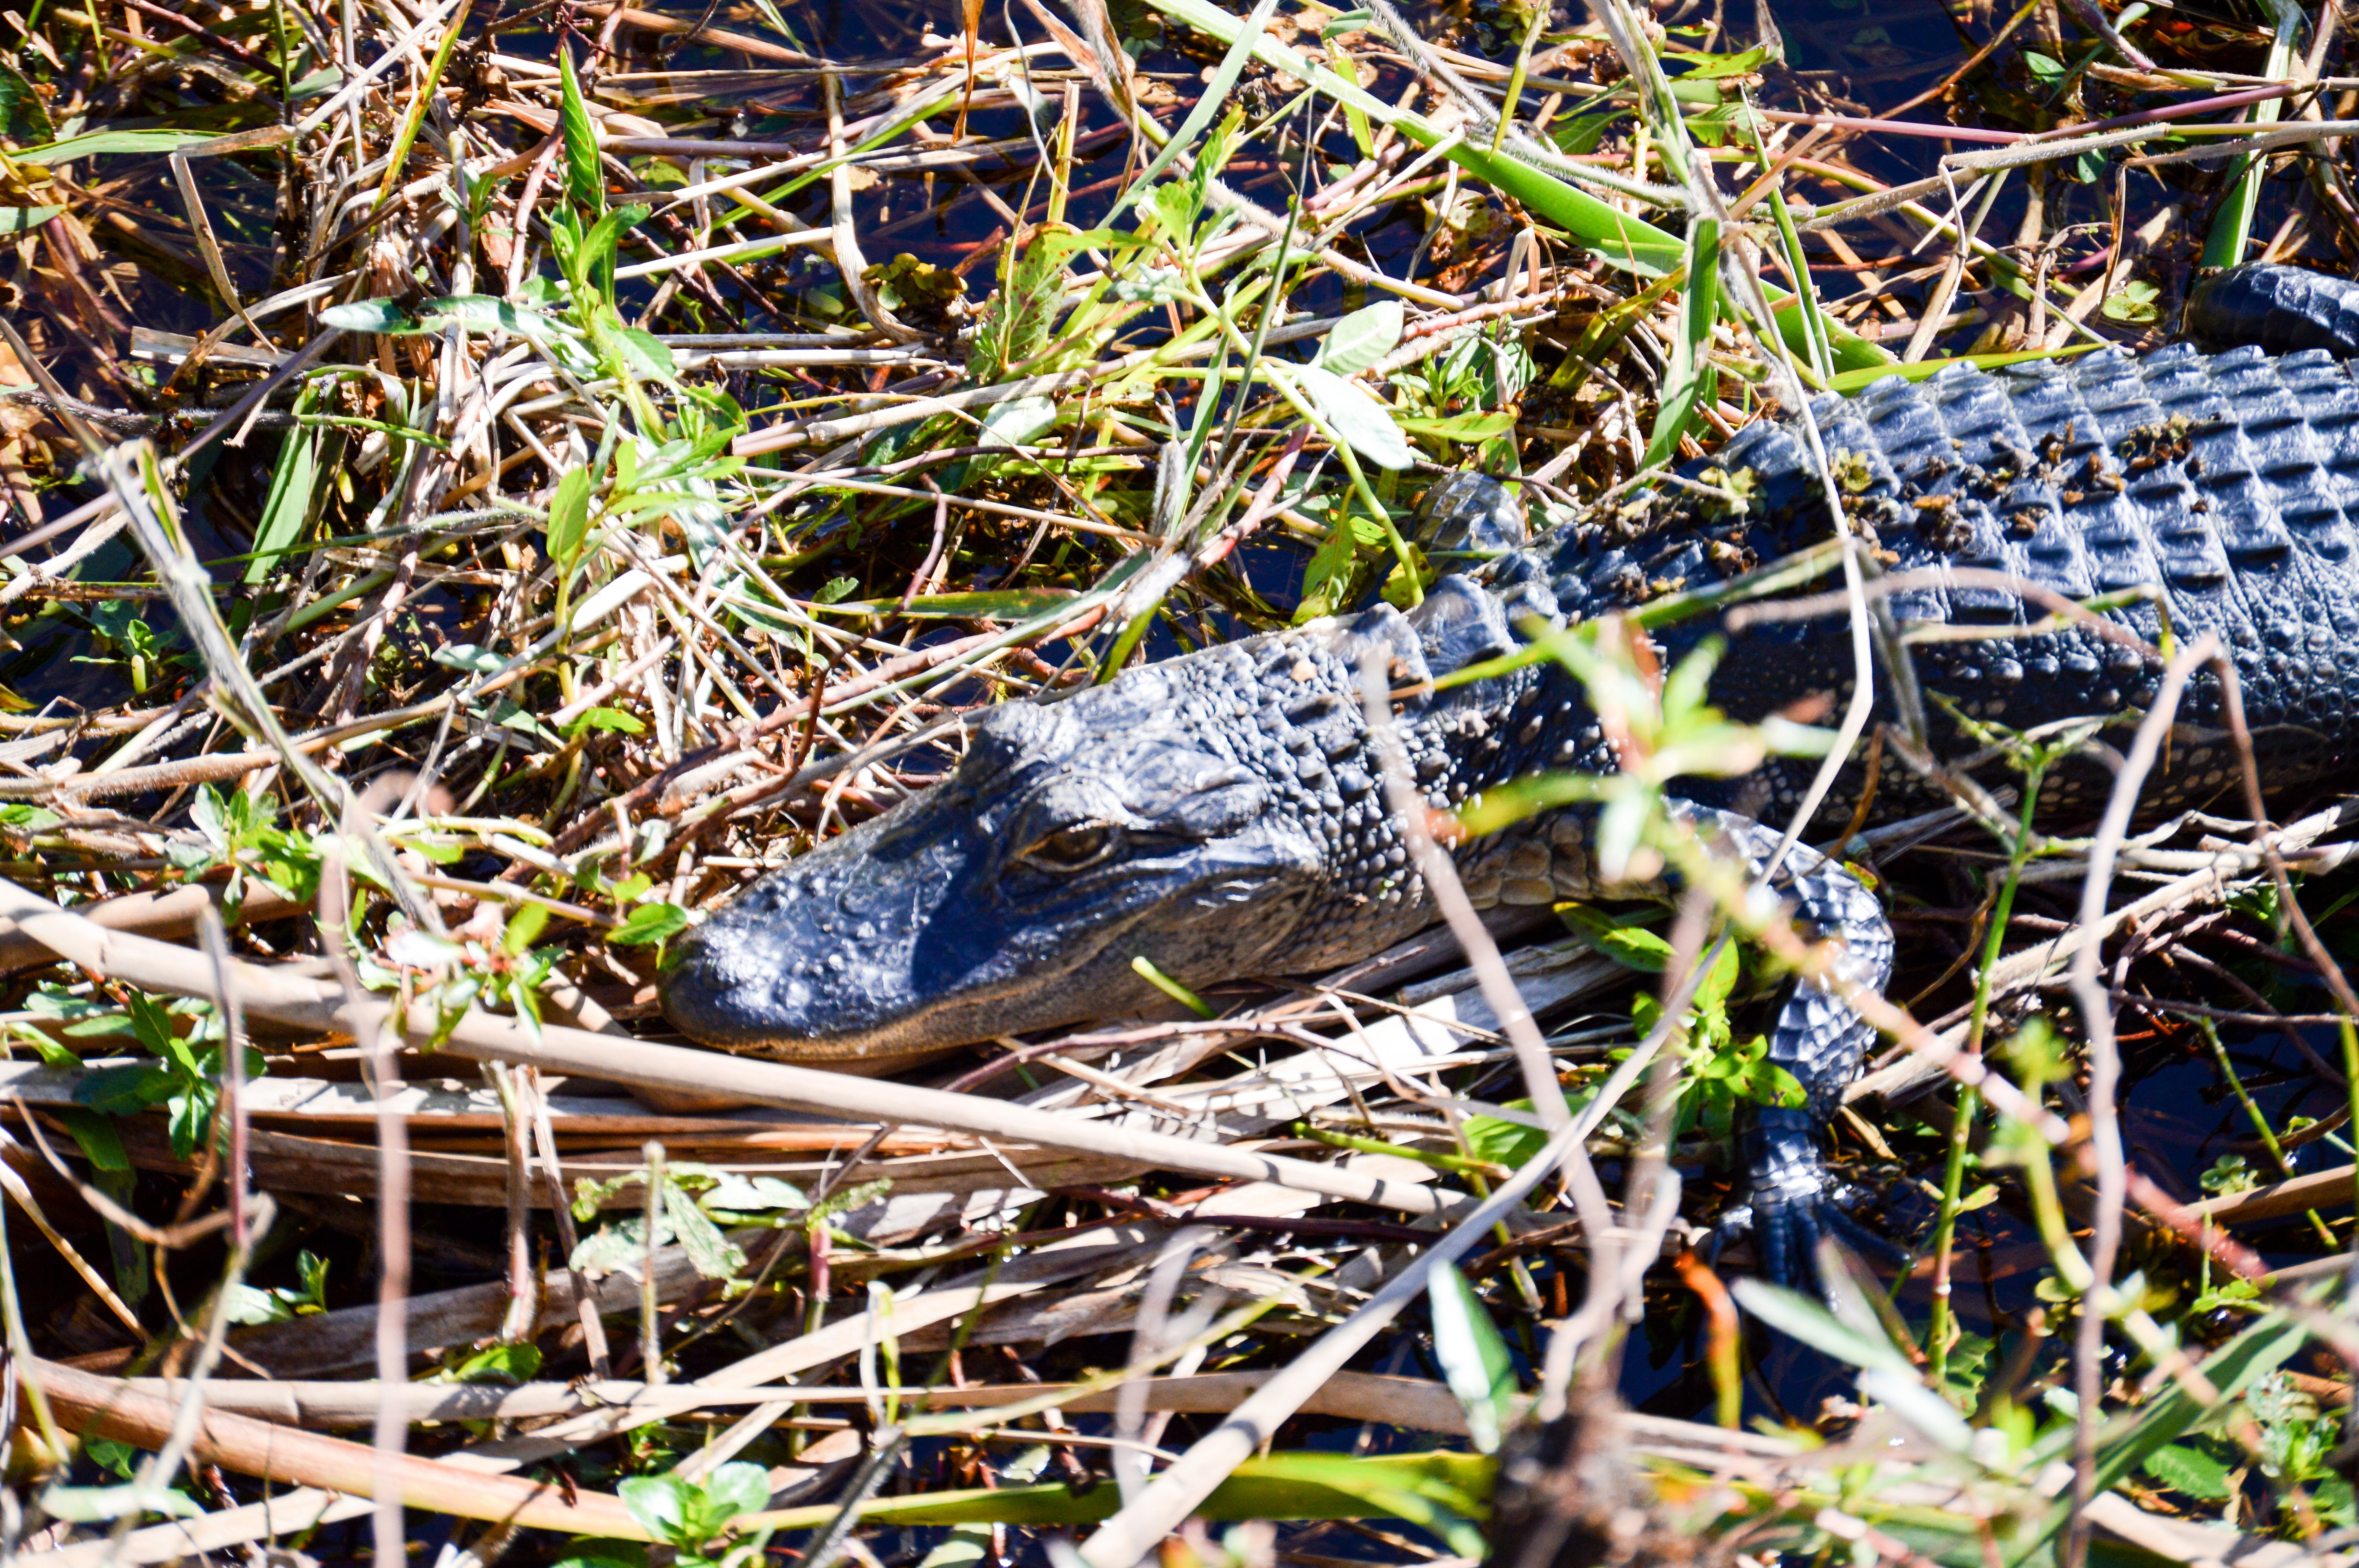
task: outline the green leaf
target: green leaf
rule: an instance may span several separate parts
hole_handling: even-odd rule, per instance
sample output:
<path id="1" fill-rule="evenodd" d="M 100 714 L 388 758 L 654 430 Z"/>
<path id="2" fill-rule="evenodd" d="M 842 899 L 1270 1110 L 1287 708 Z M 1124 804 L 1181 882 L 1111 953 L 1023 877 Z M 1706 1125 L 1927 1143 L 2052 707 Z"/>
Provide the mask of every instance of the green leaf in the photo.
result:
<path id="1" fill-rule="evenodd" d="M 739 1515 L 756 1512 L 766 1507 L 770 1495 L 767 1467 L 756 1463 L 737 1462 L 716 1466 L 703 1486 L 708 1503 L 707 1521 L 717 1530 Z"/>
<path id="2" fill-rule="evenodd" d="M 646 1568 L 647 1552 L 645 1543 L 620 1540 L 594 1539 L 573 1542 L 571 1551 L 555 1564 L 553 1568 Z"/>
<path id="3" fill-rule="evenodd" d="M 575 251 L 571 276 L 578 285 L 587 284 L 603 299 L 612 299 L 614 288 L 615 260 L 622 235 L 649 216 L 650 208 L 631 204 L 600 217 L 586 232 Z M 596 336 L 596 322 L 592 322 L 592 331 Z"/>
<path id="4" fill-rule="evenodd" d="M 677 364 L 670 349 L 652 334 L 636 328 L 625 328 L 614 336 L 633 373 L 644 379 L 670 383 L 677 379 Z"/>
<path id="5" fill-rule="evenodd" d="M 40 1508 L 53 1518 L 71 1523 L 97 1524 L 150 1512 L 171 1518 L 192 1518 L 206 1510 L 182 1491 L 169 1488 L 151 1489 L 129 1484 L 113 1487 L 51 1487 L 40 1495 Z"/>
<path id="6" fill-rule="evenodd" d="M 2123 324 L 2149 325 L 2160 319 L 2159 289 L 2155 284 L 2142 280 L 2130 280 L 2104 300 L 2101 308 L 2102 314 L 2109 320 Z"/>
<path id="7" fill-rule="evenodd" d="M 307 1302 L 324 1310 L 326 1282 L 331 1262 L 305 1249 L 299 1252 L 298 1270 Z"/>
<path id="8" fill-rule="evenodd" d="M 680 1547 L 692 1548 L 702 1544 L 704 1538 L 699 1531 L 704 1507 L 703 1490 L 693 1482 L 672 1474 L 634 1477 L 621 1481 L 616 1491 L 631 1517 L 658 1540 Z"/>
<path id="9" fill-rule="evenodd" d="M 1297 625 L 1340 610 L 1357 568 L 1357 540 L 1354 525 L 1347 516 L 1338 519 L 1307 567 L 1300 602 L 1292 619 Z"/>
<path id="10" fill-rule="evenodd" d="M 0 235 L 19 235 L 28 233 L 66 211 L 63 206 L 38 206 L 35 207 L 0 207 Z"/>
<path id="11" fill-rule="evenodd" d="M 159 1065 L 127 1065 L 92 1071 L 74 1086 L 75 1100 L 93 1110 L 107 1115 L 136 1114 L 166 1100 L 178 1084 L 173 1073 Z"/>
<path id="12" fill-rule="evenodd" d="M 679 905 L 668 903 L 655 903 L 635 906 L 619 925 L 607 933 L 604 940 L 613 945 L 643 945 L 662 941 L 687 928 L 689 922 L 687 912 Z"/>
<path id="13" fill-rule="evenodd" d="M 218 139 L 215 134 L 186 130 L 142 129 L 105 131 L 54 142 L 8 155 L 14 161 L 48 167 L 104 155 L 162 155 Z"/>
<path id="14" fill-rule="evenodd" d="M 604 191 L 594 126 L 574 68 L 570 48 L 561 44 L 558 51 L 560 72 L 560 127 L 566 170 L 566 191 L 572 203 L 583 212 L 593 215 L 604 212 Z"/>
<path id="15" fill-rule="evenodd" d="M 2170 1444 L 2156 1449 L 2142 1461 L 2141 1469 L 2161 1484 L 2186 1496 L 2206 1501 L 2223 1501 L 2231 1493 L 2228 1468 L 2212 1455 L 2185 1444 Z"/>
<path id="16" fill-rule="evenodd" d="M 577 732 L 585 729 L 635 735 L 646 732 L 646 725 L 631 715 L 616 708 L 600 706 L 587 710 L 575 720 L 571 728 Z"/>
<path id="17" fill-rule="evenodd" d="M 1430 1277 L 1429 1296 L 1436 1355 L 1447 1383 L 1466 1411 L 1470 1439 L 1480 1453 L 1495 1453 L 1512 1416 L 1512 1404 L 1518 1389 L 1512 1356 L 1482 1303 L 1456 1267 L 1444 1261 Z"/>
<path id="18" fill-rule="evenodd" d="M 1862 1370 L 1858 1380 L 1861 1392 L 1896 1413 L 1925 1437 L 1953 1454 L 1964 1454 L 1973 1443 L 1973 1431 L 1955 1407 L 1924 1384 L 1913 1370 L 1896 1371 L 1886 1368 L 1871 1368 Z"/>
<path id="19" fill-rule="evenodd" d="M 1684 64 L 1690 68 L 1678 80 L 1686 81 L 1710 80 L 1756 73 L 1768 59 L 1769 51 L 1766 45 L 1733 54 L 1704 54 L 1671 49 L 1659 51 L 1665 62 Z"/>
<path id="20" fill-rule="evenodd" d="M 811 1207 L 808 1195 L 793 1184 L 771 1176 L 750 1176 L 738 1173 L 723 1172 L 713 1186 L 701 1195 L 701 1203 L 707 1212 L 721 1216 L 770 1215 L 786 1210 L 799 1214 Z"/>
<path id="21" fill-rule="evenodd" d="M 847 601 L 835 606 L 842 612 L 876 615 L 905 614 L 913 618 L 1024 620 L 1060 607 L 1076 597 L 1074 590 L 1059 589 L 1008 589 L 915 596 L 905 610 L 898 600 Z"/>
<path id="22" fill-rule="evenodd" d="M 1882 1370 L 1908 1379 L 1915 1376 L 1908 1358 L 1881 1334 L 1859 1333 L 1841 1322 L 1821 1304 L 1800 1292 L 1756 1279 L 1739 1279 L 1730 1286 L 1744 1309 L 1775 1328 L 1834 1357 L 1864 1369 Z"/>
<path id="23" fill-rule="evenodd" d="M 1671 343 L 1670 362 L 1655 427 L 1641 466 L 1650 467 L 1669 460 L 1678 452 L 1680 438 L 1695 422 L 1699 410 L 1716 397 L 1718 373 L 1706 355 L 1719 312 L 1718 265 L 1720 254 L 1720 228 L 1717 221 L 1700 218 L 1692 222 L 1688 243 L 1687 285 L 1682 299 L 1680 333 Z"/>
<path id="24" fill-rule="evenodd" d="M 293 547 L 308 522 L 317 485 L 320 432 L 295 427 L 285 434 L 270 487 L 254 537 L 254 551 L 245 568 L 242 581 L 250 586 L 265 580 L 278 559 Z"/>
<path id="25" fill-rule="evenodd" d="M 1625 925 L 1582 904 L 1568 904 L 1560 911 L 1560 916 L 1580 939 L 1602 954 L 1625 966 L 1647 973 L 1662 973 L 1674 953 L 1669 941 L 1658 933 L 1639 925 Z"/>
<path id="26" fill-rule="evenodd" d="M 1986 370 L 2003 368 L 2012 364 L 2079 356 L 2091 351 L 2098 345 L 2077 344 L 2056 350 L 2035 350 L 1968 355 L 1900 364 L 1876 365 L 1840 372 L 1828 382 L 1832 390 L 1847 396 L 1887 377 L 1896 376 L 1913 383 L 1926 380 L 1954 365 L 1965 364 Z"/>
<path id="27" fill-rule="evenodd" d="M 468 643 L 453 643 L 436 648 L 429 656 L 432 662 L 469 673 L 486 674 L 501 669 L 508 661 L 507 656 L 500 652 Z"/>
<path id="28" fill-rule="evenodd" d="M 238 1282 L 231 1286 L 223 1298 L 223 1310 L 231 1323 L 244 1326 L 253 1326 L 289 1320 L 294 1314 L 291 1307 L 275 1292 Z"/>
<path id="29" fill-rule="evenodd" d="M 132 1168 L 118 1130 L 111 1118 L 82 1107 L 60 1107 L 52 1110 L 94 1169 L 101 1172 L 127 1172 Z"/>
<path id="30" fill-rule="evenodd" d="M 330 307 L 320 311 L 321 324 L 350 332 L 386 335 L 414 335 L 427 330 L 423 324 L 396 302 L 386 299 L 367 299 Z"/>
<path id="31" fill-rule="evenodd" d="M 1397 470 L 1411 467 L 1416 457 L 1388 408 L 1367 389 L 1316 364 L 1295 367 L 1292 371 L 1307 398 L 1335 434 L 1361 456 L 1383 469 Z"/>
<path id="32" fill-rule="evenodd" d="M 569 571 L 579 557 L 586 541 L 592 479 L 587 467 L 578 467 L 566 472 L 560 480 L 551 501 L 547 535 L 549 557 Z"/>
<path id="33" fill-rule="evenodd" d="M 546 905 L 535 903 L 521 904 L 508 919 L 502 938 L 502 950 L 512 955 L 519 955 L 528 950 L 548 925 L 552 914 Z"/>
<path id="34" fill-rule="evenodd" d="M 529 1380 L 538 1374 L 543 1361 L 540 1350 L 530 1343 L 495 1345 L 471 1353 L 446 1373 L 450 1379 L 458 1383 L 517 1385 Z"/>
<path id="35" fill-rule="evenodd" d="M 175 1033 L 170 1016 L 164 1007 L 144 992 L 132 991 L 127 999 L 126 1011 L 131 1020 L 135 1035 L 142 1045 L 156 1056 L 172 1061 L 185 1072 L 194 1075 L 195 1064 L 186 1045 Z"/>
<path id="36" fill-rule="evenodd" d="M 983 1568 L 985 1563 L 992 1560 L 992 1530 L 990 1526 L 970 1524 L 952 1527 L 945 1540 L 919 1563 L 918 1568 Z"/>
<path id="37" fill-rule="evenodd" d="M 1412 416 L 1396 414 L 1395 422 L 1408 434 L 1447 442 L 1472 445 L 1507 435 L 1516 427 L 1516 415 L 1508 410 L 1471 411 L 1453 416 L 1436 417 Z"/>
<path id="38" fill-rule="evenodd" d="M 1461 1134 L 1468 1153 L 1474 1158 L 1516 1169 L 1535 1156 L 1548 1141 L 1544 1130 L 1503 1119 L 1478 1115 L 1468 1117 L 1461 1123 Z M 1529 1099 L 1507 1102 L 1506 1109 L 1531 1110 Z"/>
<path id="39" fill-rule="evenodd" d="M 680 1190 L 677 1184 L 668 1184 L 665 1195 L 665 1211 L 673 1233 L 699 1273 L 706 1279 L 733 1280 L 746 1267 L 745 1252 L 728 1238 L 699 1206 L 692 1195 Z"/>
<path id="40" fill-rule="evenodd" d="M 977 443 L 982 446 L 1012 448 L 1027 444 L 1054 427 L 1059 408 L 1054 399 L 1044 395 L 1010 399 L 993 407 L 981 422 L 982 428 Z"/>
<path id="41" fill-rule="evenodd" d="M 1311 363 L 1339 375 L 1349 376 L 1372 368 L 1399 343 L 1405 324 L 1405 308 L 1399 299 L 1386 299 L 1346 315 L 1329 330 Z"/>
<path id="42" fill-rule="evenodd" d="M 426 301 L 419 309 L 421 319 L 433 325 L 453 319 L 474 330 L 484 332 L 505 331 L 540 344 L 558 338 L 580 338 L 579 330 L 543 312 L 517 306 L 506 299 L 480 295 L 441 297 Z"/>
<path id="43" fill-rule="evenodd" d="M 14 66 L 0 60 L 0 135 L 25 143 L 48 143 L 55 138 L 55 127 L 47 104 L 31 81 Z"/>

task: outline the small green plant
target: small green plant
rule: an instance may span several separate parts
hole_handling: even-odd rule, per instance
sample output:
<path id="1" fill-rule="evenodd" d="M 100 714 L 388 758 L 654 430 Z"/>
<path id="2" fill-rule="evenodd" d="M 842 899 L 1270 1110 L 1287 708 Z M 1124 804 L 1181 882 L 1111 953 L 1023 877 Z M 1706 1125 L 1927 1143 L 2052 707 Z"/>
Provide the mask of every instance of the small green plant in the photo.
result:
<path id="1" fill-rule="evenodd" d="M 226 865 L 234 870 L 225 895 L 233 911 L 243 899 L 246 877 L 257 878 L 286 899 L 309 903 L 317 896 L 321 861 L 316 841 L 308 831 L 279 826 L 277 802 L 234 788 L 225 793 L 207 784 L 200 787 L 189 816 L 204 842 L 194 846 L 177 840 L 168 844 L 165 852 L 176 870 L 191 879 Z"/>
<path id="2" fill-rule="evenodd" d="M 773 1530 L 767 1526 L 739 1536 L 733 1530 L 733 1520 L 761 1511 L 770 1498 L 767 1470 L 759 1464 L 734 1462 L 719 1465 L 701 1482 L 673 1470 L 663 1475 L 634 1476 L 622 1481 L 616 1489 L 626 1510 L 655 1541 L 670 1549 L 679 1568 L 749 1568 L 762 1560 Z M 646 1568 L 647 1551 L 638 1542 L 607 1540 L 579 1541 L 556 1568 Z"/>
<path id="3" fill-rule="evenodd" d="M 674 1547 L 680 1568 L 737 1568 L 761 1561 L 771 1532 L 766 1527 L 738 1539 L 730 1537 L 731 1523 L 740 1515 L 760 1511 L 769 1499 L 767 1471 L 760 1465 L 740 1462 L 719 1465 L 701 1485 L 674 1472 L 663 1476 L 634 1477 L 622 1483 L 617 1489 L 631 1515 L 658 1539 Z"/>
<path id="4" fill-rule="evenodd" d="M 299 1287 L 258 1287 L 242 1282 L 233 1285 L 225 1308 L 233 1323 L 246 1325 L 288 1321 L 297 1317 L 321 1314 L 327 1310 L 325 1292 L 330 1263 L 306 1249 L 298 1257 Z"/>
<path id="5" fill-rule="evenodd" d="M 156 1061 L 88 1072 L 74 1089 L 76 1104 L 104 1116 L 132 1115 L 159 1106 L 167 1111 L 171 1147 L 177 1159 L 190 1160 L 206 1141 L 220 1105 L 223 1065 L 218 1018 L 209 1004 L 184 1000 L 168 1006 L 136 990 L 128 994 L 122 1014 L 103 1014 L 69 1027 L 68 1033 L 115 1033 L 120 1020 Z M 248 1047 L 245 1069 L 249 1078 L 262 1076 L 266 1066 L 259 1052 Z M 186 1034 L 175 1026 L 176 1017 L 193 1021 Z"/>
<path id="6" fill-rule="evenodd" d="M 123 666 L 136 694 L 143 697 L 175 671 L 195 667 L 195 655 L 180 645 L 178 633 L 150 627 L 138 614 L 131 600 L 111 600 L 101 603 L 90 613 L 91 625 L 100 651 L 94 654 L 73 654 L 73 663 Z"/>
<path id="7" fill-rule="evenodd" d="M 404 989 L 438 1007 L 438 1044 L 473 1007 L 505 1001 L 527 1028 L 538 1033 L 540 1024 L 538 993 L 554 973 L 559 952 L 534 946 L 552 916 L 548 905 L 538 903 L 519 903 L 502 920 L 498 905 L 486 903 L 474 918 L 445 937 L 420 929 L 397 912 L 388 919 L 388 932 L 381 949 L 386 963 L 364 960 L 360 967 L 364 982 L 377 989 Z"/>

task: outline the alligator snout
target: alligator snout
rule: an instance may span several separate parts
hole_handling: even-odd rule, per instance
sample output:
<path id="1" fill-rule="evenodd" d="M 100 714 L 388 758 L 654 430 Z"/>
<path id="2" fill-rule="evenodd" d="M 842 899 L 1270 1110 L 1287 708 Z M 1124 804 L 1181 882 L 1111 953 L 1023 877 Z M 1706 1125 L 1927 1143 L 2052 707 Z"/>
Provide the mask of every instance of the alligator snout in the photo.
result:
<path id="1" fill-rule="evenodd" d="M 953 983 L 990 958 L 985 944 L 960 952 L 958 922 L 940 919 L 974 857 L 975 846 L 944 811 L 929 821 L 897 822 L 897 812 L 860 826 L 788 869 L 758 881 L 687 937 L 664 981 L 664 1007 L 674 1023 L 701 1043 L 764 1054 L 786 1046 L 796 1058 L 886 1071 L 940 1047 L 908 1028 L 933 982 Z"/>

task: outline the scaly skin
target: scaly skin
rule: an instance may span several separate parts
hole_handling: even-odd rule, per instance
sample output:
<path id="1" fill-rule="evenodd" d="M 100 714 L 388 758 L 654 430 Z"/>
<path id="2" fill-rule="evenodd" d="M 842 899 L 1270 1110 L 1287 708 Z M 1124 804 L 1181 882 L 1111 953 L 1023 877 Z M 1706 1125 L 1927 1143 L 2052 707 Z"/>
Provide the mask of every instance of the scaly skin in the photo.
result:
<path id="1" fill-rule="evenodd" d="M 1385 607 L 1160 663 L 1049 706 L 1008 705 L 984 718 L 965 761 L 940 784 L 763 880 L 692 934 L 666 985 L 665 1008 L 683 1031 L 715 1046 L 862 1072 L 889 1071 L 973 1041 L 1116 1014 L 1158 1000 L 1133 957 L 1197 988 L 1241 977 L 1315 972 L 1369 956 L 1439 918 L 1386 809 L 1357 694 L 1362 662 L 1379 659 L 1395 691 L 1516 647 L 1526 633 L 1719 581 L 1827 536 L 1825 504 L 1790 427 L 1755 425 L 1688 474 L 1746 501 L 1744 515 L 1696 490 L 1664 491 L 1441 581 L 1408 616 Z M 2279 791 L 2332 780 L 2349 762 L 2359 708 L 2359 559 L 2346 507 L 2359 514 L 2359 387 L 2327 355 L 2169 350 L 2136 361 L 2111 354 L 1990 375 L 1962 370 L 1813 406 L 1854 524 L 1874 538 L 1899 623 L 2024 625 L 2065 599 L 2152 584 L 2159 597 L 2107 613 L 2147 642 L 2218 629 L 2234 654 L 2266 779 Z M 1551 664 L 1408 701 L 1397 719 L 1414 777 L 1437 810 L 1542 770 L 1609 771 L 1614 760 L 1577 683 Z M 2130 717 L 2149 698 L 2159 671 L 2132 647 L 2078 624 L 2063 633 L 1917 643 L 1910 655 L 1937 752 L 1966 751 L 1944 707 L 2017 730 L 2083 715 Z M 1777 1018 L 1770 1055 L 1805 1085 L 1808 1108 L 1760 1112 L 1746 1137 L 1748 1209 L 1772 1277 L 1802 1276 L 1812 1238 L 1837 1219 L 1817 1143 L 1873 1033 L 1834 995 L 1800 983 Z M 1746 720 L 1851 688 L 1849 630 L 1840 615 L 1756 624 L 1738 633 L 1711 687 L 1718 705 Z M 1668 892 L 1664 885 L 1599 887 L 1581 813 L 1565 811 L 1461 849 L 1458 871 L 1477 905 Z M 1874 898 L 1841 868 L 1799 849 L 1776 883 L 1805 927 L 1842 939 L 1848 979 L 1880 987 L 1891 967 L 1891 934 Z M 1757 867 L 1814 765 L 1787 761 L 1740 782 L 1693 782 L 1684 807 L 1706 837 Z M 2234 783 L 2215 684 L 2192 687 L 2147 810 L 2205 801 Z M 1444 492 L 1444 541 L 1472 550 L 1516 539 L 1516 512 L 1494 485 L 1460 480 Z M 2041 802 L 2049 819 L 2093 816 L 2111 778 L 2094 760 L 2057 770 Z M 1878 816 L 1922 807 L 1926 798 L 1886 767 Z M 1716 628 L 1698 621 L 1659 633 L 1667 664 Z M 1855 781 L 1821 815 L 1823 827 L 1849 816 Z"/>

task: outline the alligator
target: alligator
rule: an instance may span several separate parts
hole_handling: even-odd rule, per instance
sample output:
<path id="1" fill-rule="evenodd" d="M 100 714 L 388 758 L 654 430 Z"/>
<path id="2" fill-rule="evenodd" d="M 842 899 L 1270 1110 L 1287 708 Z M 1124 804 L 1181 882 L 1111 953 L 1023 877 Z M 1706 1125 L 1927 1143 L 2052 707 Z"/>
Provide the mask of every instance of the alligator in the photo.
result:
<path id="1" fill-rule="evenodd" d="M 940 782 L 747 888 L 683 940 L 663 991 L 670 1020 L 703 1044 L 854 1072 L 893 1071 L 967 1044 L 1117 1015 L 1164 1000 L 1133 959 L 1190 986 L 1325 970 L 1372 956 L 1440 919 L 1388 804 L 1362 680 L 1372 659 L 1391 687 L 1397 750 L 1430 808 L 1450 811 L 1542 771 L 1613 773 L 1616 749 L 1576 679 L 1553 659 L 1436 688 L 1436 678 L 1511 654 L 1548 630 L 1725 584 L 1832 537 L 1834 510 L 1800 424 L 1759 420 L 1658 487 L 1532 539 L 1507 488 L 1470 473 L 1439 482 L 1426 503 L 1428 547 L 1462 560 L 1406 612 L 1386 604 L 1162 661 L 1055 701 L 1000 705 L 977 722 L 964 757 Z M 2193 345 L 1881 381 L 1810 405 L 1835 493 L 1893 626 L 1950 629 L 1951 640 L 1914 639 L 1876 675 L 1877 722 L 1910 721 L 1936 756 L 1971 754 L 1996 725 L 2020 731 L 2082 717 L 2133 720 L 2158 687 L 2156 645 L 2214 630 L 2232 652 L 2262 777 L 2277 792 L 2334 782 L 2359 737 L 2358 386 L 2334 355 L 2351 289 L 2247 268 L 2199 290 L 2188 326 L 2197 338 L 2267 337 L 2211 354 Z M 1722 1228 L 1751 1231 L 1765 1273 L 1807 1278 L 1817 1237 L 1847 1226 L 1820 1139 L 1875 1034 L 1839 993 L 1886 982 L 1894 942 L 1878 902 L 1845 866 L 1798 845 L 1770 881 L 1803 929 L 1840 941 L 1834 971 L 1792 983 L 1771 1026 L 1768 1057 L 1800 1081 L 1807 1105 L 1756 1108 L 1741 1141 L 1748 1185 Z M 1728 639 L 1709 698 L 1738 721 L 1842 704 L 1856 668 L 1846 614 L 1675 621 L 1651 633 L 1666 669 L 1715 635 Z M 1457 847 L 1456 873 L 1478 909 L 1676 892 L 1668 873 L 1600 862 L 1596 816 L 1570 806 Z M 1681 780 L 1676 810 L 1720 852 L 1767 868 L 1819 763 L 1780 757 L 1744 778 Z M 2201 676 L 2185 692 L 2171 748 L 2141 802 L 2159 813 L 2220 796 L 2239 778 L 2217 680 Z M 2093 819 L 2111 784 L 2098 760 L 2053 768 L 2034 805 L 2043 823 Z M 1888 765 L 1870 797 L 1879 817 L 1923 808 L 1929 787 Z M 1847 764 L 1817 822 L 1839 832 L 1869 785 L 1860 762 Z M 2050 616 L 2061 600 L 2104 606 L 2087 619 Z"/>

